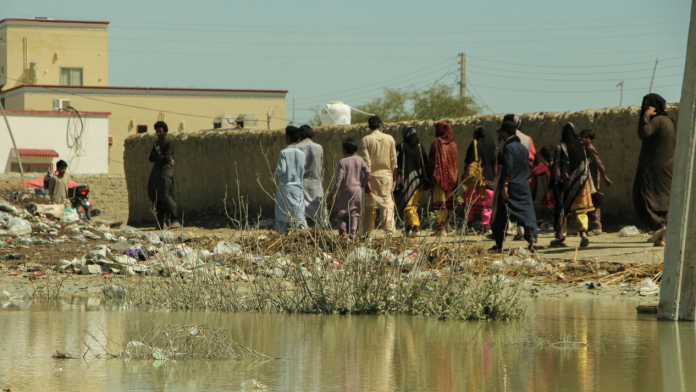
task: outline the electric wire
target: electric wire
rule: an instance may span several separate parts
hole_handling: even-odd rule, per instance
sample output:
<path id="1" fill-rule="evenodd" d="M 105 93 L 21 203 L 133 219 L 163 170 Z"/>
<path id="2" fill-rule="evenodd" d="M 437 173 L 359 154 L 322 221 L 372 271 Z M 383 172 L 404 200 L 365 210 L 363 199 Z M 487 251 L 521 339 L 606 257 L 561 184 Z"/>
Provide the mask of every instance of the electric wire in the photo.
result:
<path id="1" fill-rule="evenodd" d="M 630 63 L 595 65 L 556 65 L 534 64 L 522 64 L 488 59 L 481 56 L 469 56 L 468 58 L 489 62 L 518 66 L 549 68 L 597 68 L 610 67 L 625 66 L 645 64 L 654 64 L 654 61 L 647 61 Z M 679 57 L 675 57 L 661 60 L 659 61 L 664 62 L 675 60 L 682 60 L 686 58 L 684 55 Z M 669 49 L 668 51 L 680 50 L 678 49 Z M 620 53 L 618 52 L 603 52 L 606 53 Z M 619 52 L 623 54 L 627 52 Z"/>
<path id="2" fill-rule="evenodd" d="M 513 70 L 498 68 L 472 65 L 467 63 L 467 69 L 469 68 L 489 70 L 499 71 L 515 73 L 530 74 L 555 75 L 589 75 L 612 74 L 622 74 L 640 72 L 652 72 L 653 67 L 635 70 L 607 71 L 581 72 L 541 72 L 535 71 Z M 678 64 L 680 65 L 664 66 L 659 67 L 661 70 L 675 68 L 683 68 L 685 64 Z M 654 61 L 649 62 L 654 65 Z"/>

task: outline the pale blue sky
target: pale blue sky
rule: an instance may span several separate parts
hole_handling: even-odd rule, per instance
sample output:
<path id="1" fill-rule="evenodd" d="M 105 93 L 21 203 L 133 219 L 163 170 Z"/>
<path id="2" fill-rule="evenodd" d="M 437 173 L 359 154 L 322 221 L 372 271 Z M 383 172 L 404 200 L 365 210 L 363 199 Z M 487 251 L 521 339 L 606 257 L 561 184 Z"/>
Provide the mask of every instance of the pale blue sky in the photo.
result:
<path id="1" fill-rule="evenodd" d="M 653 89 L 672 103 L 680 98 L 690 7 L 690 1 L 604 0 L 565 1 L 551 0 L 521 1 L 309 1 L 264 1 L 180 0 L 158 1 L 140 0 L 98 1 L 0 0 L 0 18 L 44 16 L 48 17 L 110 21 L 110 85 L 115 86 L 184 87 L 246 89 L 288 89 L 288 118 L 292 119 L 292 98 L 296 99 L 295 121 L 301 122 L 312 115 L 308 108 L 338 99 L 355 106 L 379 95 L 381 86 L 425 88 L 439 80 L 451 84 L 458 82 L 457 53 L 466 52 L 469 87 L 475 98 L 497 113 L 577 110 L 619 106 L 619 82 L 625 80 L 624 105 L 637 104 L 648 90 L 655 58 L 660 58 Z"/>

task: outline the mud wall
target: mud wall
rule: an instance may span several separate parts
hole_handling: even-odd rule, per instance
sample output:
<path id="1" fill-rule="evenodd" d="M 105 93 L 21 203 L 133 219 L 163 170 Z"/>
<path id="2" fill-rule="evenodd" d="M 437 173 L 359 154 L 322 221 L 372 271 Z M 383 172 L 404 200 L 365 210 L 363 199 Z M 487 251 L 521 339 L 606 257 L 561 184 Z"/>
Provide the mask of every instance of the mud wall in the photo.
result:
<path id="1" fill-rule="evenodd" d="M 175 143 L 175 192 L 179 209 L 189 215 L 201 211 L 219 211 L 223 209 L 225 194 L 229 206 L 241 198 L 250 205 L 250 214 L 261 213 L 267 217 L 273 214 L 273 202 L 269 194 L 276 192 L 271 171 L 275 168 L 279 151 L 285 147 L 283 130 L 262 130 L 258 131 L 195 132 L 170 135 Z M 567 122 L 573 122 L 578 130 L 593 129 L 597 136 L 595 145 L 613 183 L 612 187 L 600 186 L 606 197 L 602 213 L 604 221 L 634 222 L 636 217 L 633 208 L 631 192 L 641 144 L 636 134 L 640 107 L 632 106 L 627 108 L 613 108 L 572 112 L 551 112 L 529 113 L 522 115 L 524 132 L 532 137 L 537 150 L 544 145 L 555 145 L 559 143 L 561 126 Z M 131 222 L 152 221 L 153 217 L 147 195 L 147 182 L 152 165 L 147 159 L 155 139 L 154 134 L 131 135 L 125 142 L 124 162 L 129 201 L 129 218 Z M 338 161 L 341 157 L 341 141 L 348 137 L 359 140 L 370 132 L 366 125 L 316 127 L 314 141 L 325 147 L 324 188 L 329 188 Z M 455 141 L 459 148 L 459 169 L 461 174 L 466 149 L 472 140 L 473 128 L 483 126 L 493 133 L 500 127 L 503 114 L 444 120 L 452 125 Z M 395 137 L 397 143 L 401 141 L 401 131 L 405 125 L 415 126 L 427 151 L 434 138 L 435 121 L 415 121 L 383 125 L 383 131 Z M 677 105 L 669 105 L 670 117 L 677 123 Z"/>
<path id="2" fill-rule="evenodd" d="M 90 189 L 90 194 L 96 208 L 102 211 L 100 219 L 128 222 L 128 199 L 125 176 L 121 174 L 70 174 L 71 179 L 79 183 L 85 183 L 89 185 Z M 11 186 L 18 185 L 21 181 L 21 177 L 19 173 L 0 173 L 0 184 L 7 184 Z M 44 176 L 44 174 L 34 173 L 25 173 L 25 177 L 29 180 Z"/>

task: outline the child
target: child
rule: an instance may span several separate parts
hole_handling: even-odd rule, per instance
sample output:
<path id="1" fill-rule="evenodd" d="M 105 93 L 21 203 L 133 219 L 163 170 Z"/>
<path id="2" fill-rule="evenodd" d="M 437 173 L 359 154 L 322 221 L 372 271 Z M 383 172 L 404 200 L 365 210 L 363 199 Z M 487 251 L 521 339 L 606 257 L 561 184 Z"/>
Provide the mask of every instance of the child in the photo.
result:
<path id="1" fill-rule="evenodd" d="M 540 161 L 530 172 L 530 188 L 534 196 L 538 182 L 537 177 L 542 176 L 546 176 L 546 192 L 543 197 L 541 203 L 542 213 L 540 218 L 544 220 L 553 221 L 553 212 L 555 208 L 555 203 L 551 186 L 551 168 L 553 164 L 554 146 L 546 145 L 541 148 L 537 156 L 537 160 Z M 546 215 L 550 215 L 548 220 Z"/>
<path id="2" fill-rule="evenodd" d="M 591 130 L 587 130 L 580 131 L 580 136 L 586 147 L 587 154 L 590 161 L 590 171 L 593 183 L 597 191 L 595 194 L 592 194 L 592 201 L 595 207 L 594 212 L 588 212 L 589 225 L 592 230 L 587 234 L 594 235 L 602 234 L 600 207 L 604 200 L 604 195 L 599 191 L 600 187 L 599 177 L 601 176 L 607 186 L 611 186 L 612 182 L 607 176 L 603 165 L 593 144 L 595 137 L 595 133 Z"/>
<path id="3" fill-rule="evenodd" d="M 329 202 L 332 203 L 336 202 L 335 207 L 337 212 L 339 236 L 343 237 L 348 236 L 351 240 L 355 239 L 358 226 L 358 220 L 361 215 L 362 207 L 362 194 L 364 188 L 368 195 L 372 193 L 368 182 L 372 174 L 363 159 L 354 155 L 358 151 L 358 146 L 352 138 L 347 138 L 342 143 L 344 158 L 340 160 L 337 171 L 335 184 L 331 194 Z"/>
<path id="4" fill-rule="evenodd" d="M 66 175 L 68 164 L 63 160 L 59 160 L 57 163 L 57 174 L 49 181 L 48 194 L 50 197 L 52 204 L 69 204 L 68 190 L 69 188 L 69 176 Z"/>

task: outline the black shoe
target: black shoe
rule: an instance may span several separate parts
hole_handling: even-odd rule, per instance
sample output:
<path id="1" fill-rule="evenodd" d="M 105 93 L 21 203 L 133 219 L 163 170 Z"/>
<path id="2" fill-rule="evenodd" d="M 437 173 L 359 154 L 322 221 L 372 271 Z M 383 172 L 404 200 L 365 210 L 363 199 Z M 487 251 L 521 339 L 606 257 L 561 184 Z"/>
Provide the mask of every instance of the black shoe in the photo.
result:
<path id="1" fill-rule="evenodd" d="M 502 252 L 503 248 L 501 246 L 495 245 L 487 250 L 490 252 Z"/>
<path id="2" fill-rule="evenodd" d="M 549 247 L 554 248 L 563 247 L 567 247 L 567 243 L 566 245 L 565 242 L 562 242 L 558 240 L 554 240 L 550 243 Z"/>
<path id="3" fill-rule="evenodd" d="M 517 234 L 513 237 L 513 241 L 522 241 L 524 238 L 518 234 Z"/>
<path id="4" fill-rule="evenodd" d="M 580 243 L 580 247 L 588 247 L 590 242 L 588 237 L 583 237 L 585 238 L 582 238 Z"/>

